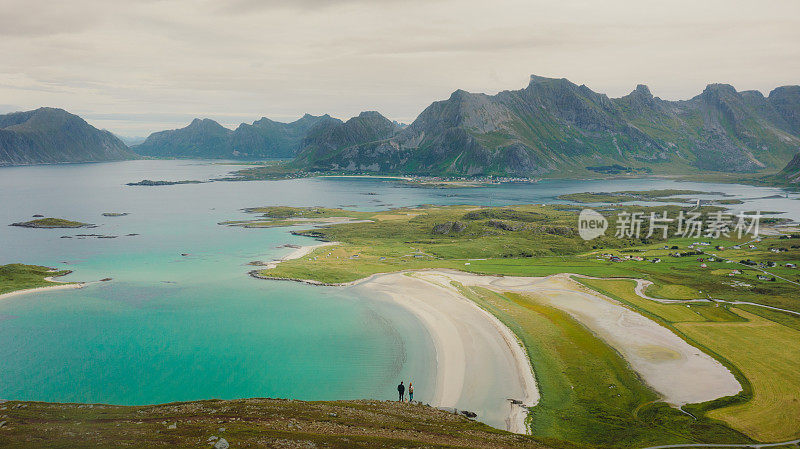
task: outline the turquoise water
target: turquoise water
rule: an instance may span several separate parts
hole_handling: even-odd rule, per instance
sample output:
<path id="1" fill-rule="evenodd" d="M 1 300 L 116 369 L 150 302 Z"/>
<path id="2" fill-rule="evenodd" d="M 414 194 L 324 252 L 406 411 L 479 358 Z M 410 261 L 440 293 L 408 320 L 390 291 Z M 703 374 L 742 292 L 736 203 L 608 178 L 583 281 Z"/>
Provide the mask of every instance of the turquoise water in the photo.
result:
<path id="1" fill-rule="evenodd" d="M 290 235 L 286 229 L 248 229 L 219 226 L 219 221 L 246 218 L 240 208 L 265 205 L 340 206 L 369 210 L 420 204 L 508 204 L 553 202 L 561 193 L 661 188 L 678 188 L 725 192 L 739 198 L 762 198 L 783 193 L 777 189 L 732 185 L 681 183 L 667 180 L 551 181 L 473 189 L 437 189 L 413 188 L 375 179 L 316 179 L 143 187 L 130 187 L 123 184 L 144 179 L 208 179 L 228 173 L 233 167 L 200 161 L 133 161 L 116 163 L 0 168 L 0 264 L 15 262 L 31 263 L 75 270 L 66 280 L 92 281 L 111 276 L 113 281 L 75 290 L 26 295 L 0 301 L 0 398 L 13 399 L 141 404 L 205 398 L 286 397 L 301 399 L 393 398 L 398 380 L 414 380 L 418 398 L 426 401 L 425 386 L 435 370 L 433 347 L 425 330 L 410 313 L 382 299 L 359 296 L 351 290 L 314 287 L 292 282 L 261 281 L 248 277 L 248 261 L 274 259 L 290 251 L 277 246 L 287 243 L 308 244 L 308 239 Z M 96 223 L 98 228 L 75 230 L 41 230 L 1 226 L 39 214 Z M 800 202 L 790 198 L 750 199 L 739 210 L 784 210 L 789 218 L 800 219 Z M 76 233 L 118 235 L 115 239 L 77 238 Z M 129 212 L 126 217 L 102 217 L 102 212 Z"/>

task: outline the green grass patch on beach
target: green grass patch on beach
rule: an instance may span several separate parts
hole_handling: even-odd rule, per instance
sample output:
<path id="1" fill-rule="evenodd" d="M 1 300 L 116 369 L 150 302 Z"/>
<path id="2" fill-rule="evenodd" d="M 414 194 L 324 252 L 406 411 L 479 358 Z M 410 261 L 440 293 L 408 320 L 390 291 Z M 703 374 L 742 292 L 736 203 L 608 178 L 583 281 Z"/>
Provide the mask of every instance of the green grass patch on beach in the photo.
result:
<path id="1" fill-rule="evenodd" d="M 469 288 L 453 282 L 460 292 L 497 317 L 512 330 L 522 343 L 531 359 L 541 396 L 540 403 L 531 409 L 529 423 L 534 436 L 561 439 L 575 443 L 620 447 L 639 447 L 659 444 L 736 442 L 740 443 L 750 441 L 745 436 L 709 419 L 701 417 L 697 420 L 658 401 L 658 395 L 645 385 L 619 354 L 590 331 L 564 312 L 538 301 L 535 296 L 512 293 L 500 294 L 478 287 Z"/>
<path id="2" fill-rule="evenodd" d="M 69 270 L 54 271 L 50 268 L 42 266 L 17 264 L 0 265 L 0 294 L 8 293 L 14 291 L 48 286 L 59 285 L 45 279 L 46 277 L 61 276 L 68 274 Z"/>

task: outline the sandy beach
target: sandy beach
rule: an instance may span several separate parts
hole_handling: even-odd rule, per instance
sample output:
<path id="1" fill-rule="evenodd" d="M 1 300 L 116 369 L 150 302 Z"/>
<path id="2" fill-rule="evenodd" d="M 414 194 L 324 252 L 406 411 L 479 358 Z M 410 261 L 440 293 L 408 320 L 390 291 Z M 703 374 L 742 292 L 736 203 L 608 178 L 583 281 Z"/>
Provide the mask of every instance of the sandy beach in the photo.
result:
<path id="1" fill-rule="evenodd" d="M 479 286 L 499 292 L 517 292 L 534 294 L 549 305 L 566 312 L 621 354 L 633 369 L 666 403 L 678 407 L 686 404 L 703 402 L 738 393 L 742 388 L 731 372 L 717 360 L 691 345 L 668 329 L 617 302 L 574 281 L 568 273 L 542 277 L 487 276 L 445 269 L 433 269 L 373 275 L 357 281 L 336 285 L 347 288 L 358 288 L 391 300 L 413 312 L 426 327 L 434 344 L 437 359 L 435 391 L 428 402 L 435 406 L 450 407 L 478 412 L 478 419 L 496 427 L 519 433 L 525 433 L 526 408 L 535 405 L 539 398 L 534 372 L 526 353 L 514 334 L 496 318 L 459 293 L 449 282 L 455 281 L 468 286 Z M 319 245 L 301 248 L 283 259 L 301 257 Z M 647 281 L 639 280 L 635 292 L 648 299 L 644 292 Z M 521 402 L 525 406 L 513 405 L 511 399 Z"/>
<path id="2" fill-rule="evenodd" d="M 84 287 L 87 284 L 82 282 L 72 283 L 64 283 L 54 280 L 51 276 L 44 279 L 46 280 L 55 283 L 56 285 L 20 290 L 10 292 L 2 294 L 0 294 L 0 300 L 11 298 L 17 296 L 33 293 L 66 289 L 75 289 Z"/>
<path id="3" fill-rule="evenodd" d="M 689 344 L 668 329 L 613 300 L 589 289 L 571 279 L 569 274 L 561 274 L 541 278 L 484 276 L 448 270 L 429 270 L 415 273 L 415 277 L 426 280 L 455 293 L 455 289 L 447 286 L 452 279 L 463 284 L 485 287 L 499 292 L 506 291 L 534 293 L 550 305 L 566 312 L 619 352 L 648 385 L 661 395 L 664 401 L 675 406 L 706 401 L 738 393 L 742 388 L 731 372 L 715 359 Z"/>
<path id="4" fill-rule="evenodd" d="M 284 261 L 301 258 L 318 248 L 328 246 L 338 245 L 340 242 L 322 242 L 318 244 L 302 246 L 294 249 L 292 252 L 276 260 L 271 261 L 263 265 L 263 269 L 273 269 L 280 263 Z"/>
<path id="5" fill-rule="evenodd" d="M 539 396 L 532 368 L 526 353 L 512 332 L 496 318 L 459 294 L 425 280 L 399 273 L 393 273 L 374 276 L 349 288 L 360 289 L 362 293 L 387 298 L 405 307 L 417 316 L 428 330 L 436 352 L 435 383 L 434 392 L 419 398 L 435 406 L 449 407 L 476 412 L 480 420 L 496 427 L 519 433 L 526 433 L 525 420 L 527 408 L 537 403 Z M 508 399 L 519 401 L 523 406 L 514 403 Z"/>

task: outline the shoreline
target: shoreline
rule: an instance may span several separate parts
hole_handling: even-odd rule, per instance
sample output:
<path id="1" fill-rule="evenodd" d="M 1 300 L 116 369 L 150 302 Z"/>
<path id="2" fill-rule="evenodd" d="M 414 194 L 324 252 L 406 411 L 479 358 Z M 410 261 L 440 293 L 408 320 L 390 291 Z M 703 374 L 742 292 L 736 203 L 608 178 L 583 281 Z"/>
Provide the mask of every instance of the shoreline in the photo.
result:
<path id="1" fill-rule="evenodd" d="M 85 287 L 88 284 L 84 282 L 65 282 L 54 280 L 52 276 L 43 278 L 47 281 L 55 283 L 58 285 L 37 287 L 28 289 L 17 290 L 10 292 L 0 294 L 0 300 L 8 299 L 17 296 L 33 293 L 57 290 L 70 289 L 77 289 Z"/>
<path id="2" fill-rule="evenodd" d="M 260 269 L 252 270 L 249 274 L 252 276 L 261 279 L 274 279 L 272 278 L 258 275 L 258 271 L 273 269 L 280 263 L 286 261 L 301 258 L 309 254 L 318 248 L 328 246 L 338 245 L 341 242 L 322 242 L 317 244 L 300 246 L 296 248 L 288 254 L 277 259 L 267 262 L 263 265 L 259 265 Z M 320 283 L 314 285 L 325 285 Z"/>
<path id="3" fill-rule="evenodd" d="M 323 283 L 318 281 L 288 278 L 255 277 L 274 280 L 288 280 L 313 285 L 360 288 L 383 293 L 416 315 L 431 333 L 438 354 L 456 346 L 453 330 L 439 322 L 453 319 L 453 305 L 458 304 L 460 310 L 477 309 L 481 312 L 467 322 L 495 325 L 494 334 L 506 340 L 510 333 L 513 344 L 506 342 L 518 372 L 521 365 L 514 347 L 519 348 L 530 375 L 534 372 L 526 353 L 514 334 L 494 316 L 449 286 L 452 279 L 466 285 L 479 286 L 499 292 L 533 293 L 543 295 L 548 304 L 567 313 L 589 329 L 599 338 L 619 352 L 631 368 L 667 403 L 677 407 L 691 403 L 698 403 L 739 393 L 742 387 L 730 370 L 711 356 L 690 345 L 670 330 L 628 308 L 614 300 L 584 287 L 570 278 L 570 272 L 542 277 L 528 277 L 483 275 L 447 269 L 422 269 L 375 274 L 348 283 Z M 528 410 L 522 406 L 515 416 L 513 407 L 508 417 L 506 429 L 511 430 L 510 422 L 514 421 L 513 427 L 524 432 L 524 420 Z M 450 306 L 440 307 L 438 311 L 430 311 L 429 299 L 436 298 L 441 302 L 443 295 L 452 295 Z M 460 370 L 452 366 L 452 361 L 445 361 L 444 370 L 458 378 Z M 638 280 L 635 292 L 645 299 L 657 300 L 644 294 L 643 289 L 645 281 Z M 445 398 L 453 402 L 452 393 L 437 393 L 437 398 Z M 427 284 L 424 289 L 409 284 L 408 279 Z M 532 384 L 537 400 L 539 393 L 534 379 Z M 531 406 L 532 394 L 527 396 L 526 405 Z M 414 298 L 425 297 L 425 302 Z M 467 363 L 461 357 L 459 363 Z M 444 376 L 437 372 L 437 378 Z"/>
<path id="4" fill-rule="evenodd" d="M 467 298 L 459 294 L 421 279 L 396 272 L 372 276 L 367 281 L 347 285 L 364 293 L 378 295 L 406 309 L 417 317 L 427 330 L 432 340 L 437 362 L 433 391 L 419 396 L 432 405 L 446 409 L 469 410 L 477 413 L 477 419 L 497 428 L 520 434 L 529 434 L 525 421 L 530 407 L 538 404 L 539 392 L 531 363 L 525 350 L 513 332 L 495 317 Z"/>

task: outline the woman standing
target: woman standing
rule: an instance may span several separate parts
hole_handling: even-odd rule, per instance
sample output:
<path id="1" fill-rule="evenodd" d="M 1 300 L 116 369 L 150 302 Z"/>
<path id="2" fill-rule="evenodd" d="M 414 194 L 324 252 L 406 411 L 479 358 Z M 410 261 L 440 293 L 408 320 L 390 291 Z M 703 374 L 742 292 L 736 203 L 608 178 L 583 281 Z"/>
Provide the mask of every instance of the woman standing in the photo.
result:
<path id="1" fill-rule="evenodd" d="M 409 403 L 413 402 L 413 397 L 414 391 L 413 382 L 412 384 L 410 381 L 408 390 L 409 392 Z"/>

